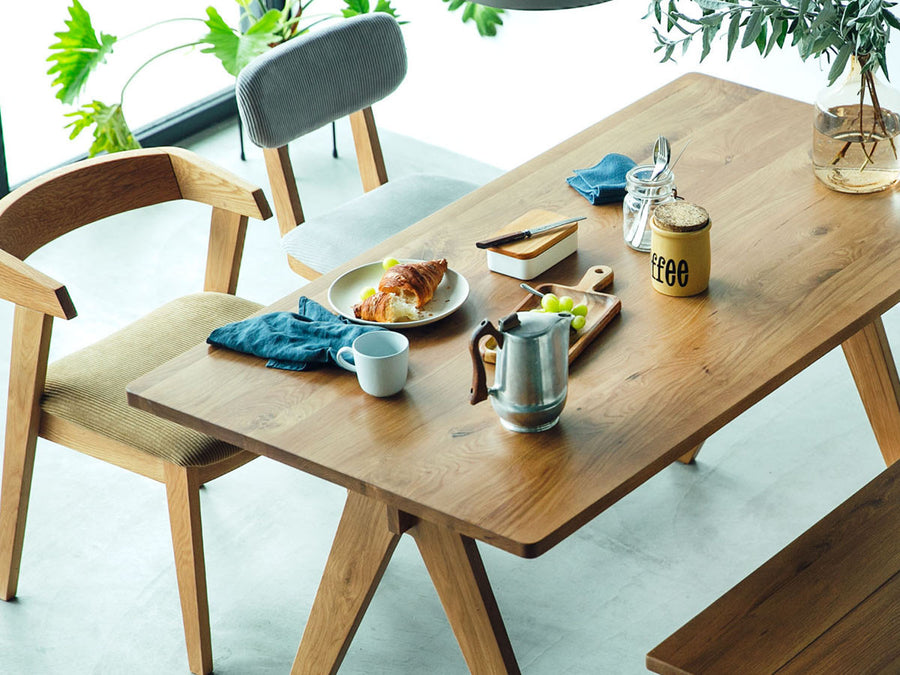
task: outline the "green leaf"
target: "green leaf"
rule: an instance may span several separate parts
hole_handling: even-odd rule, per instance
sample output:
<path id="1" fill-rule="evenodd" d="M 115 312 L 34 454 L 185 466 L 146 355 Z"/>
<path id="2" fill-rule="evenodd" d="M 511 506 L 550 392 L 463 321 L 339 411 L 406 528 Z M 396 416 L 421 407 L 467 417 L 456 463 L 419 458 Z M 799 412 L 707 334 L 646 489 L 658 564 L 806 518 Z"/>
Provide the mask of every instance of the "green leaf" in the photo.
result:
<path id="1" fill-rule="evenodd" d="M 712 39 L 717 31 L 717 27 L 706 27 L 702 34 L 702 50 L 700 58 L 701 63 L 707 57 L 711 50 Z M 684 48 L 683 54 L 687 51 L 687 41 Z"/>
<path id="2" fill-rule="evenodd" d="M 134 137 L 124 116 L 121 105 L 108 106 L 100 101 L 95 100 L 76 111 L 64 115 L 75 119 L 64 128 L 72 128 L 70 139 L 76 138 L 82 131 L 93 126 L 93 141 L 88 154 L 92 157 L 102 152 L 112 153 L 141 147 Z"/>
<path id="3" fill-rule="evenodd" d="M 73 4 L 69 9 L 70 19 L 65 21 L 68 30 L 55 33 L 59 41 L 50 46 L 51 54 L 47 60 L 56 63 L 46 72 L 50 75 L 57 74 L 51 86 L 61 86 L 55 97 L 66 103 L 74 102 L 83 89 L 91 72 L 104 61 L 118 39 L 114 36 L 102 33 L 98 36 L 92 25 L 90 15 L 82 6 L 78 0 L 73 0 Z"/>
<path id="4" fill-rule="evenodd" d="M 500 15 L 503 10 L 476 4 L 476 8 L 474 16 L 474 20 L 479 33 L 483 37 L 492 37 L 496 35 L 497 31 L 497 27 L 503 25 L 503 21 Z"/>
<path id="5" fill-rule="evenodd" d="M 344 0 L 344 1 L 348 8 L 341 11 L 345 17 L 368 13 L 369 11 L 369 4 L 368 0 Z"/>
<path id="6" fill-rule="evenodd" d="M 739 36 L 741 18 L 740 14 L 734 14 L 731 19 L 729 26 L 727 41 L 727 53 L 726 60 L 730 60 L 731 57 Z"/>
<path id="7" fill-rule="evenodd" d="M 235 77 L 252 59 L 270 50 L 270 44 L 279 42 L 278 30 L 281 22 L 281 11 L 272 8 L 253 23 L 243 34 L 227 25 L 214 7 L 210 6 L 207 10 L 208 18 L 205 23 L 210 31 L 202 39 L 208 46 L 201 49 L 201 53 L 210 53 L 218 58 L 227 72 Z"/>
<path id="8" fill-rule="evenodd" d="M 764 54 L 765 49 L 767 40 L 767 31 L 765 22 L 762 23 L 761 29 L 755 41 L 759 52 L 761 55 Z"/>
<path id="9" fill-rule="evenodd" d="M 773 20 L 771 32 L 763 55 L 767 57 L 777 43 L 781 48 L 786 34 L 787 24 L 783 19 Z"/>
<path id="10" fill-rule="evenodd" d="M 491 37 L 496 35 L 497 31 L 497 27 L 503 25 L 503 21 L 501 17 L 503 10 L 485 6 L 466 0 L 442 0 L 449 3 L 448 11 L 455 11 L 463 7 L 463 11 L 461 19 L 464 23 L 473 20 L 479 33 L 483 37 Z"/>
<path id="11" fill-rule="evenodd" d="M 391 5 L 390 0 L 378 0 L 374 11 L 380 13 L 384 13 L 396 18 L 399 16 L 396 9 Z"/>
<path id="12" fill-rule="evenodd" d="M 763 16 L 763 12 L 758 9 L 753 11 L 752 11 L 749 19 L 745 27 L 741 47 L 746 48 L 755 42 L 762 28 Z"/>
<path id="13" fill-rule="evenodd" d="M 882 12 L 882 16 L 888 25 L 895 29 L 900 29 L 900 22 L 891 10 L 885 8 Z"/>
<path id="14" fill-rule="evenodd" d="M 845 69 L 848 59 L 852 52 L 852 48 L 851 45 L 845 43 L 838 52 L 832 64 L 828 74 L 828 85 L 833 84 Z"/>

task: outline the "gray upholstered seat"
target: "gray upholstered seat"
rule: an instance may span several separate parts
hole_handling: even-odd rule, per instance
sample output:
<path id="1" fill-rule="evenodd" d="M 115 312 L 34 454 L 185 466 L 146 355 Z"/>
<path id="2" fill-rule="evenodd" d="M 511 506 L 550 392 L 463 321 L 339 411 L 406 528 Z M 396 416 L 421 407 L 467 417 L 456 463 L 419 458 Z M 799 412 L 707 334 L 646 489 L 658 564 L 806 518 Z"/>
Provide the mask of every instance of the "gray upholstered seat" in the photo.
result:
<path id="1" fill-rule="evenodd" d="M 389 184 L 370 106 L 395 90 L 405 77 L 407 66 L 406 52 L 399 26 L 391 16 L 378 12 L 343 21 L 291 40 L 258 57 L 239 74 L 236 90 L 240 114 L 252 141 L 263 148 L 285 251 L 292 268 L 307 278 L 326 272 L 475 189 L 476 183 L 435 175 L 417 175 Z M 351 119 L 365 194 L 333 212 L 305 223 L 287 150 L 288 143 L 349 113 Z"/>
<path id="2" fill-rule="evenodd" d="M 362 253 L 401 230 L 415 223 L 463 196 L 475 188 L 475 184 L 446 177 L 416 174 L 391 181 L 376 189 L 344 204 L 323 215 L 301 224 L 282 238 L 282 247 L 287 254 L 304 262 L 316 271 L 324 273 Z"/>

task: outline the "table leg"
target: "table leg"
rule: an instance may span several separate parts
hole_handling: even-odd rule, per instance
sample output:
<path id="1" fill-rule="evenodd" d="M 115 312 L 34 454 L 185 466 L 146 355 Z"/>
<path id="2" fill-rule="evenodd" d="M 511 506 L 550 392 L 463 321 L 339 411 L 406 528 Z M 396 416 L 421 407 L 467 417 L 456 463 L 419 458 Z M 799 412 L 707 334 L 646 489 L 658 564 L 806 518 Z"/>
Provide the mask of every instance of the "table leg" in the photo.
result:
<path id="1" fill-rule="evenodd" d="M 695 460 L 705 441 L 702 441 L 689 451 L 682 456 L 678 458 L 678 461 L 685 464 L 690 464 Z"/>
<path id="2" fill-rule="evenodd" d="M 350 491 L 317 594 L 291 671 L 292 675 L 319 673 L 336 673 L 401 536 L 389 530 L 386 505 Z"/>
<path id="3" fill-rule="evenodd" d="M 519 669 L 495 599 L 474 540 L 438 525 L 420 520 L 410 531 L 416 542 L 434 584 L 471 673 L 476 674 L 520 673 Z"/>
<path id="4" fill-rule="evenodd" d="M 900 381 L 881 318 L 879 317 L 841 344 L 878 443 L 887 466 L 900 459 Z"/>

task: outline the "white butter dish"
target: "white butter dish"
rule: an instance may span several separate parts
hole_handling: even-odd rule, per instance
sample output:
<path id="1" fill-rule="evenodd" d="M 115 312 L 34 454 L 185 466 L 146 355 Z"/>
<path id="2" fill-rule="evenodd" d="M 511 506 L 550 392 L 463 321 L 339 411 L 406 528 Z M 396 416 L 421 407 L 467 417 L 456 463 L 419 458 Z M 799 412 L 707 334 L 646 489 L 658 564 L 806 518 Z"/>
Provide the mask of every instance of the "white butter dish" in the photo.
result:
<path id="1" fill-rule="evenodd" d="M 577 250 L 577 235 L 578 223 L 572 223 L 558 229 L 498 247 L 487 249 L 487 263 L 490 270 L 502 274 L 523 280 L 529 280 L 539 275 Z M 492 236 L 498 236 L 532 228 L 552 222 L 565 219 L 566 216 L 543 210 L 532 210 L 510 223 Z"/>

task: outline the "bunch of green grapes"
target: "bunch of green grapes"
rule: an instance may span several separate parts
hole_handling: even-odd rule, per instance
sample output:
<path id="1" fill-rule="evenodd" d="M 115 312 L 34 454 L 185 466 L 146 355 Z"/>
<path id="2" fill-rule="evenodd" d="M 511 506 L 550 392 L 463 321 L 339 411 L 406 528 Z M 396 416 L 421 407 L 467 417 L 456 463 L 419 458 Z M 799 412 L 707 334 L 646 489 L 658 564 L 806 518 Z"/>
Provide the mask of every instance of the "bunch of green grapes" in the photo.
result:
<path id="1" fill-rule="evenodd" d="M 558 296 L 552 293 L 545 293 L 541 299 L 541 306 L 532 310 L 535 312 L 544 312 L 548 313 L 567 312 L 572 313 L 571 328 L 576 331 L 581 330 L 586 324 L 586 317 L 588 312 L 588 308 L 586 304 L 582 303 L 576 305 L 570 296 Z"/>
<path id="2" fill-rule="evenodd" d="M 366 287 L 361 290 L 359 297 L 361 301 L 367 300 L 367 298 L 376 294 L 376 289 L 373 287 Z M 387 257 L 382 262 L 382 268 L 386 271 L 392 267 L 399 264 L 399 261 L 393 257 Z"/>

